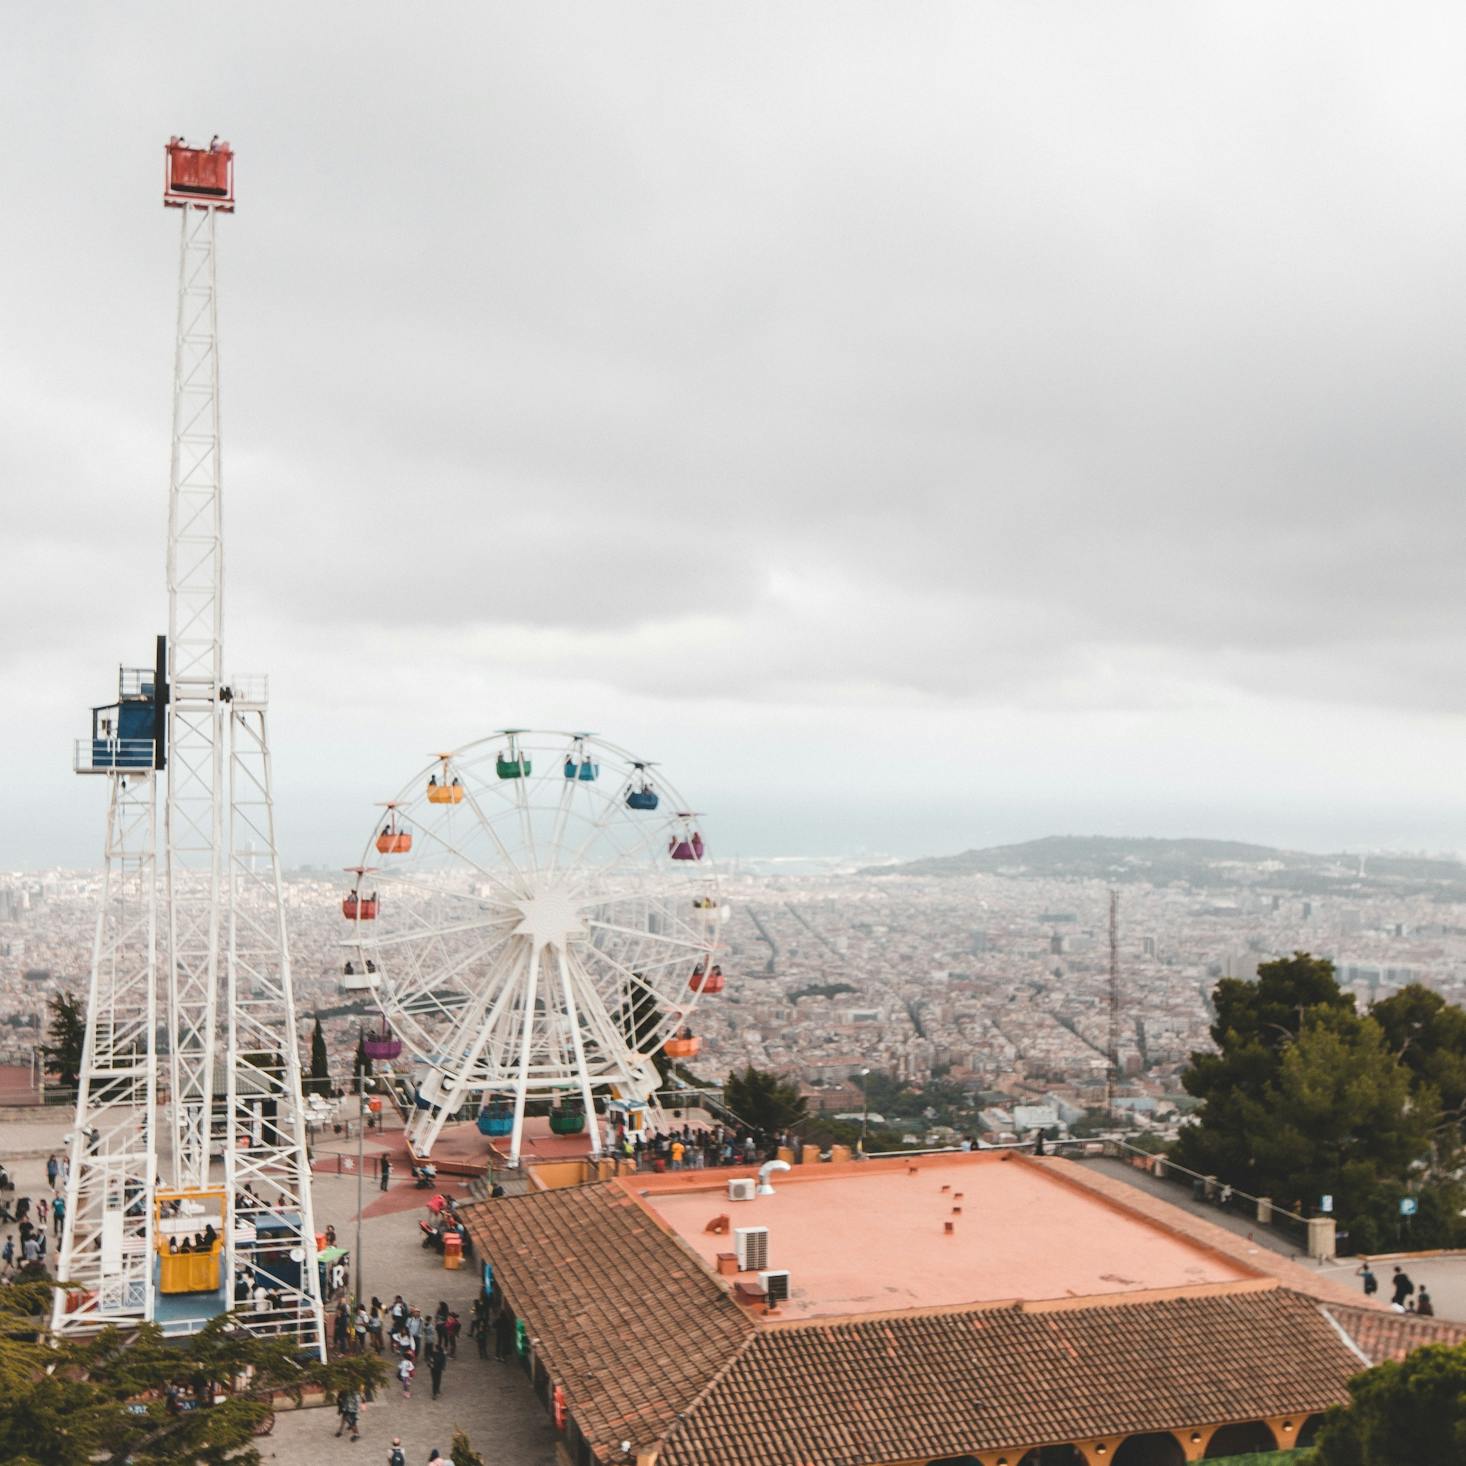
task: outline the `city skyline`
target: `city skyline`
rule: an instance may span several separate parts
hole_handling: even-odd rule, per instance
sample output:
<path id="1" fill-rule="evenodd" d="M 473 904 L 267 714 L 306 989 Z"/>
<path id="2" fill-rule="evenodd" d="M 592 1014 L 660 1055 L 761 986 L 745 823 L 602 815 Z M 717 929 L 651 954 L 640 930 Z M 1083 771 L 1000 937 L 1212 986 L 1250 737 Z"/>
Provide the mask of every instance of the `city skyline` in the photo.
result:
<path id="1" fill-rule="evenodd" d="M 95 865 L 101 850 L 102 802 L 67 770 L 71 741 L 160 629 L 175 243 L 156 196 L 165 136 L 225 134 L 239 150 L 240 213 L 220 226 L 227 572 L 234 669 L 272 674 L 281 853 L 290 865 L 348 863 L 384 799 L 427 760 L 506 724 L 590 727 L 665 764 L 708 817 L 716 855 L 932 854 L 1065 832 L 1231 837 L 1300 848 L 1466 849 L 1457 665 L 1466 631 L 1452 572 L 1464 522 L 1452 481 L 1465 456 L 1453 391 L 1461 349 L 1447 317 L 1463 221 L 1454 138 L 1466 110 L 1451 70 L 1466 21 L 1442 6 L 1407 28 L 1338 7 L 1181 14 L 1126 4 L 1062 18 L 937 6 L 894 31 L 880 9 L 811 6 L 744 13 L 447 10 L 444 31 L 403 33 L 386 7 L 236 19 L 224 53 L 206 20 L 152 6 L 150 25 L 99 7 L 15 17 L 2 108 L 16 145 L 0 162 L 8 198 L 24 201 L 4 246 L 6 430 L 0 440 L 12 572 L 0 593 L 4 763 L 20 801 L 0 839 L 0 868 Z"/>

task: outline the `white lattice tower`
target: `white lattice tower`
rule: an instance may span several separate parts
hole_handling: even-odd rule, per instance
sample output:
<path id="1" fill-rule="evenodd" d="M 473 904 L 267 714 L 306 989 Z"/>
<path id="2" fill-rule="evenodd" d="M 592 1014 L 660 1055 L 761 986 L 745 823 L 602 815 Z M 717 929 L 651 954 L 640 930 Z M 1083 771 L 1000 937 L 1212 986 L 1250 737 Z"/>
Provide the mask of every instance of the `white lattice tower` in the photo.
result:
<path id="1" fill-rule="evenodd" d="M 81 1286 L 77 1292 L 56 1295 L 53 1324 L 60 1333 L 91 1332 L 108 1323 L 126 1327 L 150 1320 L 153 1312 L 153 1186 L 157 1163 L 155 1130 L 157 1065 L 155 780 L 150 770 L 111 773 L 104 869 L 88 996 L 87 1023 L 66 1193 L 66 1212 L 57 1275 Z"/>
<path id="2" fill-rule="evenodd" d="M 193 203 L 182 209 L 168 533 L 170 692 L 168 715 L 169 763 L 165 819 L 168 928 L 168 1032 L 173 1176 L 180 1186 L 202 1186 L 207 1179 L 219 984 L 225 708 L 221 700 L 223 557 L 215 251 L 216 206 Z"/>
<path id="3" fill-rule="evenodd" d="M 300 1281 L 277 1288 L 276 1306 L 267 1314 L 243 1313 L 239 1320 L 254 1332 L 291 1333 L 324 1358 L 325 1328 L 319 1286 L 295 1011 L 273 815 L 271 762 L 267 734 L 267 681 L 261 678 L 234 678 L 230 721 L 228 907 L 226 973 L 228 1130 L 224 1152 L 226 1189 L 236 1201 L 234 1242 L 228 1250 L 232 1268 L 238 1238 L 248 1232 L 260 1211 L 272 1216 L 271 1242 L 255 1242 L 251 1260 L 270 1272 L 272 1259 L 283 1264 L 281 1273 Z M 239 1205 L 246 1194 L 257 1201 Z"/>

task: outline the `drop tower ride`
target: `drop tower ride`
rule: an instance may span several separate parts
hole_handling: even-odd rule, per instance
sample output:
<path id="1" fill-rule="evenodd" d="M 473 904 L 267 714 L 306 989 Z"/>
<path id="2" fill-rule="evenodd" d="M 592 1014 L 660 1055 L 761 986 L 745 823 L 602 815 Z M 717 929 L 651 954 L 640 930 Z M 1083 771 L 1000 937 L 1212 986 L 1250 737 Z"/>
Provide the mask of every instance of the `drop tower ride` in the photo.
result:
<path id="1" fill-rule="evenodd" d="M 52 1326 L 59 1334 L 157 1322 L 170 1334 L 191 1334 L 222 1312 L 252 1332 L 295 1337 L 303 1350 L 324 1357 L 325 1337 L 317 1264 L 293 996 L 274 828 L 265 676 L 226 676 L 223 646 L 223 537 L 215 242 L 218 217 L 234 212 L 234 153 L 226 142 L 193 149 L 176 137 L 165 148 L 164 204 L 181 212 L 167 553 L 168 635 L 159 637 L 152 667 L 120 669 L 117 702 L 93 708 L 91 736 L 77 743 L 74 769 L 109 781 L 107 832 L 58 1278 L 79 1286 L 57 1297 Z M 161 783 L 163 810 L 160 873 L 157 809 Z"/>

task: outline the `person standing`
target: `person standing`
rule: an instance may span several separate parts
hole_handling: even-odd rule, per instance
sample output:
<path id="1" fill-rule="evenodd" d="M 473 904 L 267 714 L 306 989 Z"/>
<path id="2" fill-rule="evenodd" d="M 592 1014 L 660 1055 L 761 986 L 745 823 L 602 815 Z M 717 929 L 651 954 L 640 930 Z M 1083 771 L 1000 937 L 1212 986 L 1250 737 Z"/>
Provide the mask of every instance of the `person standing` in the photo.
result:
<path id="1" fill-rule="evenodd" d="M 405 1354 L 399 1362 L 397 1369 L 397 1374 L 401 1384 L 404 1399 L 410 1399 L 412 1379 L 415 1372 L 415 1367 L 410 1356 Z"/>
<path id="2" fill-rule="evenodd" d="M 406 1457 L 402 1447 L 400 1437 L 394 1437 L 392 1447 L 389 1453 L 388 1466 L 407 1466 Z"/>
<path id="3" fill-rule="evenodd" d="M 59 1191 L 53 1199 L 52 1205 L 55 1235 L 58 1240 L 61 1238 L 65 1215 L 65 1198 Z"/>
<path id="4" fill-rule="evenodd" d="M 432 1399 L 440 1397 L 442 1379 L 447 1357 L 442 1343 L 439 1342 L 432 1347 L 429 1357 L 429 1363 L 432 1386 Z"/>
<path id="5" fill-rule="evenodd" d="M 390 1157 L 384 1153 L 380 1160 L 380 1191 L 384 1192 L 388 1190 L 390 1171 Z"/>
<path id="6" fill-rule="evenodd" d="M 55 1190 L 59 1168 L 59 1164 L 56 1156 L 52 1154 L 47 1157 L 46 1170 L 49 1185 L 51 1189 Z"/>
<path id="7" fill-rule="evenodd" d="M 1378 1281 L 1377 1277 L 1366 1260 L 1356 1271 L 1356 1275 L 1362 1278 L 1363 1293 L 1367 1297 L 1375 1295 L 1378 1291 Z"/>
<path id="8" fill-rule="evenodd" d="M 461 1327 L 461 1321 L 456 1311 L 449 1311 L 441 1330 L 445 1341 L 449 1358 L 456 1358 L 456 1348 L 457 1340 Z"/>
<path id="9" fill-rule="evenodd" d="M 1422 1285 L 1419 1290 L 1416 1311 L 1418 1316 L 1432 1317 L 1436 1314 L 1426 1285 Z"/>

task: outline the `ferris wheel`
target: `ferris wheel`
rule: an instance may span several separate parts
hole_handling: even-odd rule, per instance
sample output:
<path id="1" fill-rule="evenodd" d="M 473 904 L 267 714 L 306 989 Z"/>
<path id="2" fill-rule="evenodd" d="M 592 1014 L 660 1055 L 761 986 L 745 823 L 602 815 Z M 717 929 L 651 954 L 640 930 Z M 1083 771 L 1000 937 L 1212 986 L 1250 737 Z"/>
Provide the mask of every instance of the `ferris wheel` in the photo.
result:
<path id="1" fill-rule="evenodd" d="M 381 808 L 343 907 L 352 972 L 365 976 L 382 1012 L 382 1032 L 364 1042 L 367 1057 L 389 1061 L 411 1056 L 413 1106 L 406 1137 L 415 1156 L 427 1158 L 446 1120 L 476 1098 L 480 1131 L 507 1139 L 510 1164 L 519 1164 L 527 1103 L 549 1100 L 551 1128 L 563 1134 L 588 1129 L 592 1155 L 601 1152 L 594 1095 L 629 1105 L 645 1104 L 660 1085 L 655 1052 L 683 1061 L 701 1050 L 690 1019 L 700 998 L 723 990 L 718 936 L 725 916 L 697 815 L 655 765 L 588 733 L 507 729 L 434 759 Z"/>

